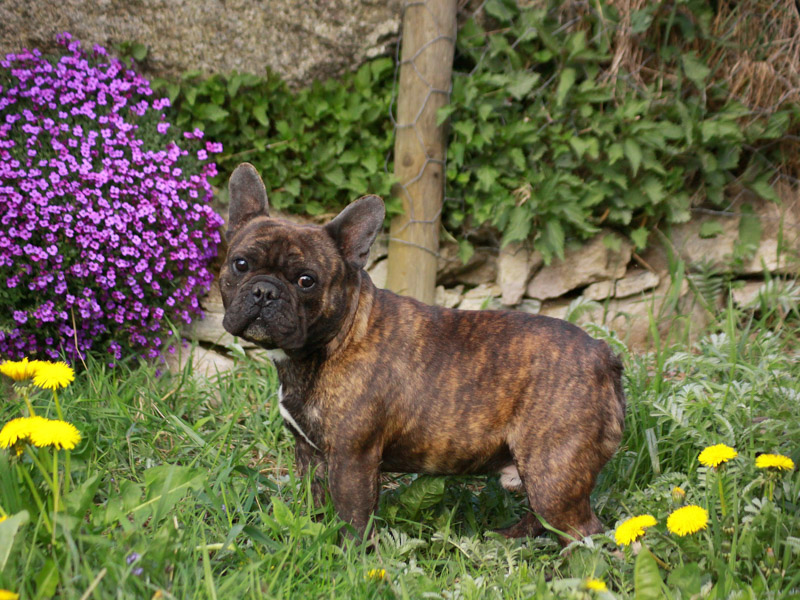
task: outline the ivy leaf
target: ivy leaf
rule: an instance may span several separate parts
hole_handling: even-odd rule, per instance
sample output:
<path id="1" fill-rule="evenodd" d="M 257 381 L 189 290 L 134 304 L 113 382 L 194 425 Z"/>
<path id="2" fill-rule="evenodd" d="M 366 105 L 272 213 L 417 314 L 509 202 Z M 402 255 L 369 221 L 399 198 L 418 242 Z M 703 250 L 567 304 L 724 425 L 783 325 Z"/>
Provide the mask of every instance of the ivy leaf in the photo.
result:
<path id="1" fill-rule="evenodd" d="M 630 233 L 631 240 L 633 241 L 635 245 L 637 250 L 643 250 L 647 245 L 647 241 L 649 236 L 649 232 L 645 227 L 641 227 L 634 230 Z"/>
<path id="2" fill-rule="evenodd" d="M 701 90 L 705 88 L 705 82 L 711 72 L 704 62 L 697 57 L 695 53 L 691 52 L 682 55 L 682 62 L 684 71 L 688 79 L 694 83 L 697 88 Z"/>
<path id="3" fill-rule="evenodd" d="M 724 232 L 724 228 L 721 223 L 715 220 L 707 220 L 709 221 L 704 221 L 701 225 L 699 233 L 700 238 L 705 239 L 713 238 L 723 233 Z"/>
<path id="4" fill-rule="evenodd" d="M 523 72 L 517 74 L 514 78 L 514 82 L 505 88 L 516 100 L 520 100 L 527 96 L 537 82 L 540 78 L 539 73 L 533 73 Z"/>
<path id="5" fill-rule="evenodd" d="M 338 166 L 333 169 L 328 171 L 323 176 L 336 187 L 342 187 L 345 181 L 345 176 L 343 171 L 341 167 Z"/>

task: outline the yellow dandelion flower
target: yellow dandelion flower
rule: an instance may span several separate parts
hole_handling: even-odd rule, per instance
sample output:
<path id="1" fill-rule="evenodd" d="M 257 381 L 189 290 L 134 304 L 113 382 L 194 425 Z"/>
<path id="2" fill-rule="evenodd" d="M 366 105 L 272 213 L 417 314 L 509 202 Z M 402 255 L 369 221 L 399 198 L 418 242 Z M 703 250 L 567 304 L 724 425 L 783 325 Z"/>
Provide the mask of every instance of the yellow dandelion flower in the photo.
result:
<path id="1" fill-rule="evenodd" d="M 20 361 L 6 361 L 0 364 L 0 372 L 17 382 L 26 380 L 34 377 L 40 363 L 39 361 L 29 361 L 26 357 Z"/>
<path id="2" fill-rule="evenodd" d="M 41 388 L 55 390 L 59 388 L 65 387 L 74 380 L 74 371 L 66 362 L 57 362 L 55 363 L 42 361 L 40 362 L 33 380 L 34 385 Z"/>
<path id="3" fill-rule="evenodd" d="M 628 545 L 640 537 L 645 534 L 645 529 L 656 525 L 657 521 L 652 515 L 646 514 L 644 515 L 629 518 L 618 526 L 615 531 L 615 541 L 620 545 Z"/>
<path id="4" fill-rule="evenodd" d="M 677 503 L 682 501 L 686 497 L 686 492 L 679 486 L 674 486 L 671 492 L 672 500 Z"/>
<path id="5" fill-rule="evenodd" d="M 694 505 L 688 505 L 674 511 L 667 519 L 667 529 L 671 532 L 682 537 L 705 529 L 707 526 L 709 515 L 707 511 L 701 507 Z"/>
<path id="6" fill-rule="evenodd" d="M 604 581 L 597 579 L 591 578 L 584 581 L 584 588 L 588 590 L 599 592 L 604 592 L 608 590 L 607 586 Z"/>
<path id="7" fill-rule="evenodd" d="M 77 428 L 70 423 L 64 421 L 43 419 L 31 432 L 30 441 L 37 447 L 53 446 L 57 449 L 73 450 L 81 440 L 81 435 Z"/>
<path id="8" fill-rule="evenodd" d="M 365 578 L 374 580 L 379 581 L 386 580 L 387 578 L 385 569 L 370 569 L 366 575 Z"/>
<path id="9" fill-rule="evenodd" d="M 14 419 L 8 422 L 0 431 L 0 448 L 9 448 L 21 442 L 30 441 L 30 437 L 33 430 L 40 426 L 48 420 L 37 416 L 32 417 L 23 417 Z"/>
<path id="10" fill-rule="evenodd" d="M 19 600 L 19 594 L 12 592 L 8 590 L 0 589 L 0 600 Z"/>
<path id="11" fill-rule="evenodd" d="M 710 467 L 717 467 L 721 464 L 726 462 L 738 456 L 738 453 L 735 449 L 724 444 L 717 444 L 717 445 L 706 447 L 700 454 L 698 458 L 699 462 L 705 466 Z"/>
<path id="12" fill-rule="evenodd" d="M 783 455 L 777 454 L 762 454 L 757 457 L 755 463 L 756 467 L 761 469 L 784 470 L 790 471 L 794 469 L 794 463 L 792 459 Z"/>

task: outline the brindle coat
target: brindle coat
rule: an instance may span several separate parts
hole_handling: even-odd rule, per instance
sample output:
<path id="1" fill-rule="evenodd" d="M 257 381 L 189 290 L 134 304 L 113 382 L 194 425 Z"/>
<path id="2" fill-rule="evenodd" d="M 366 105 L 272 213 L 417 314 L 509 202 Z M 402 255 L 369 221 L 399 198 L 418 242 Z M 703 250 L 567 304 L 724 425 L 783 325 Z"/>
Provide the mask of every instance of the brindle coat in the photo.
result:
<path id="1" fill-rule="evenodd" d="M 462 311 L 432 306 L 375 287 L 363 269 L 370 246 L 383 223 L 383 201 L 371 195 L 356 201 L 325 227 L 299 225 L 269 217 L 265 188 L 254 168 L 245 164 L 236 169 L 230 180 L 229 252 L 219 281 L 226 310 L 224 325 L 229 331 L 273 350 L 281 388 L 281 409 L 296 440 L 296 460 L 302 472 L 327 470 L 330 494 L 339 515 L 363 534 L 378 502 L 380 471 L 439 474 L 500 473 L 503 486 L 526 492 L 532 511 L 503 533 L 508 536 L 537 535 L 543 529 L 534 512 L 561 531 L 582 537 L 603 530 L 588 501 L 598 473 L 615 451 L 621 439 L 625 405 L 621 382 L 622 364 L 606 344 L 563 320 L 506 311 Z M 319 499 L 323 492 L 316 481 L 315 494 Z"/>

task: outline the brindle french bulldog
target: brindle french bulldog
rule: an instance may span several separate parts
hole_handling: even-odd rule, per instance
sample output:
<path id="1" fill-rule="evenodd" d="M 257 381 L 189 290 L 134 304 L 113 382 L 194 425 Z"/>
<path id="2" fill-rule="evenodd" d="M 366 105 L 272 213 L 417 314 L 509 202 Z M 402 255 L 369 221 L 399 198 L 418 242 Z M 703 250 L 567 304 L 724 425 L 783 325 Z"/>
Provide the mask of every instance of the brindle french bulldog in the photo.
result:
<path id="1" fill-rule="evenodd" d="M 622 436 L 625 402 L 621 381 L 622 365 L 606 343 L 593 339 L 579 328 L 563 320 L 508 311 L 463 311 L 430 306 L 376 287 L 364 270 L 370 248 L 384 221 L 384 204 L 377 196 L 365 196 L 352 203 L 326 226 L 301 225 L 270 217 L 265 186 L 253 165 L 241 164 L 230 177 L 229 251 L 219 279 L 225 309 L 224 329 L 271 351 L 281 385 L 280 410 L 296 441 L 296 459 L 300 472 L 327 472 L 330 495 L 339 516 L 363 536 L 379 499 L 379 472 L 422 473 L 441 475 L 498 473 L 505 488 L 526 492 L 531 511 L 502 533 L 508 537 L 533 536 L 544 531 L 537 514 L 560 531 L 580 538 L 603 530 L 588 501 L 598 473 L 615 451 Z M 324 497 L 319 482 L 314 483 L 315 497 Z"/>

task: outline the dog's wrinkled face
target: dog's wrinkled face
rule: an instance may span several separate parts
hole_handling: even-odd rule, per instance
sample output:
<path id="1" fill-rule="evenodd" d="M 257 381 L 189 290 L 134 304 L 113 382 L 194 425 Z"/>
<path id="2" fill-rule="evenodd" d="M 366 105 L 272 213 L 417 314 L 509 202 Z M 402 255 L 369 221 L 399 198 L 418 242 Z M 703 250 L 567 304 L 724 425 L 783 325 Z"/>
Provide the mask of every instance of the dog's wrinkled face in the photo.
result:
<path id="1" fill-rule="evenodd" d="M 348 299 L 354 296 L 370 246 L 383 222 L 383 202 L 375 196 L 367 196 L 353 203 L 329 224 L 323 227 L 296 224 L 269 217 L 266 190 L 255 169 L 250 164 L 242 164 L 236 170 L 230 180 L 229 250 L 220 277 L 220 289 L 226 311 L 222 326 L 233 335 L 242 337 L 267 349 L 281 349 L 287 352 L 314 349 L 334 338 L 352 307 Z"/>

